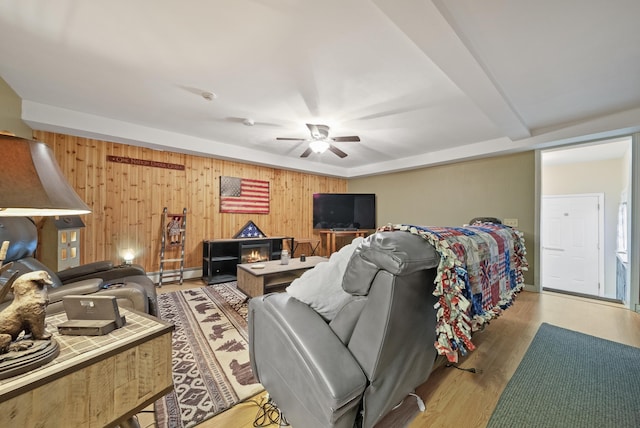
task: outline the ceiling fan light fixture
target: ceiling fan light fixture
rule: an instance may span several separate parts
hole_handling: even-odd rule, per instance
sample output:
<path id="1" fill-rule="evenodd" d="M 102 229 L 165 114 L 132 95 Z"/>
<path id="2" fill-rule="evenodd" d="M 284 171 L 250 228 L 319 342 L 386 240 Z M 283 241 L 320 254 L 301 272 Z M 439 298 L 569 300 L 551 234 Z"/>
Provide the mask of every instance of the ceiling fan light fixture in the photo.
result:
<path id="1" fill-rule="evenodd" d="M 313 152 L 318 153 L 323 153 L 329 148 L 330 144 L 327 142 L 323 140 L 314 140 L 309 143 L 309 147 Z"/>
<path id="2" fill-rule="evenodd" d="M 342 136 L 333 138 L 329 138 L 329 126 L 321 124 L 306 124 L 312 137 L 307 139 L 301 138 L 277 137 L 276 140 L 303 141 L 308 142 L 308 146 L 299 157 L 306 158 L 312 153 L 321 154 L 328 150 L 337 156 L 343 158 L 347 156 L 347 154 L 331 143 L 335 142 L 359 142 L 360 138 L 357 136 Z"/>

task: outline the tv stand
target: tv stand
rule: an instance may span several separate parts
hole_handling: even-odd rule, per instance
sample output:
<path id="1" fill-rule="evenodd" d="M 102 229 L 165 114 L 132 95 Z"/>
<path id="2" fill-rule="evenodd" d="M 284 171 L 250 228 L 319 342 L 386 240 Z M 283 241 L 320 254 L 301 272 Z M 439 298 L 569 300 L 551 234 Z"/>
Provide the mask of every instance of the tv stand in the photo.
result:
<path id="1" fill-rule="evenodd" d="M 256 244 L 268 243 L 269 253 L 269 260 L 279 260 L 282 252 L 284 239 L 289 241 L 289 248 L 293 248 L 293 237 L 265 237 L 263 238 L 216 239 L 203 241 L 203 259 L 202 280 L 209 285 L 237 280 L 237 266 L 241 261 L 241 248 L 243 243 Z"/>
<path id="2" fill-rule="evenodd" d="M 323 250 L 323 254 L 328 257 L 339 249 L 336 244 L 336 237 L 351 237 L 351 241 L 357 237 L 365 237 L 376 230 L 372 229 L 350 229 L 346 230 L 328 229 L 318 230 L 320 236 L 321 246 Z"/>

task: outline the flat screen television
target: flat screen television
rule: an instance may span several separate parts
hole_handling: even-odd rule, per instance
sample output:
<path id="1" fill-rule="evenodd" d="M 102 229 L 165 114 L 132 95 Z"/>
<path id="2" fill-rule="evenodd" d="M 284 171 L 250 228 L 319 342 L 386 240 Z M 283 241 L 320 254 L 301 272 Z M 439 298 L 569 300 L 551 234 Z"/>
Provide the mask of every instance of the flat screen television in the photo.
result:
<path id="1" fill-rule="evenodd" d="M 375 194 L 333 193 L 317 193 L 313 195 L 313 221 L 314 229 L 352 230 L 361 229 L 376 229 L 376 211 Z"/>

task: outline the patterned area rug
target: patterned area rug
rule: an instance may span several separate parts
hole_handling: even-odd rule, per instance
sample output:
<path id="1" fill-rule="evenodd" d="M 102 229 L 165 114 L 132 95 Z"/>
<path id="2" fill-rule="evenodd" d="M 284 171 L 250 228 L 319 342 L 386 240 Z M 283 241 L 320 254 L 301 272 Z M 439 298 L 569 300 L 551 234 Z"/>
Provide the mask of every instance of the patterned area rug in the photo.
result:
<path id="1" fill-rule="evenodd" d="M 247 324 L 247 310 L 246 296 L 236 288 L 236 282 L 230 282 L 158 295 L 159 314 L 162 319 L 175 325 L 173 336 L 173 369 L 174 391 L 155 403 L 156 422 L 158 427 L 191 427 L 206 420 L 263 390 L 253 377 L 249 360 Z"/>

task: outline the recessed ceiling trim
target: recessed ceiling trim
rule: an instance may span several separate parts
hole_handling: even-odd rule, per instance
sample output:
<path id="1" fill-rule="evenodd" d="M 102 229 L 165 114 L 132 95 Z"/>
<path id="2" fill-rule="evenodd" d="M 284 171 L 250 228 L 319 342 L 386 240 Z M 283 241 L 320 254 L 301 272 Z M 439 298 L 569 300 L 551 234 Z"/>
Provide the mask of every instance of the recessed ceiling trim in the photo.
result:
<path id="1" fill-rule="evenodd" d="M 22 120 L 34 129 L 39 130 L 62 133 L 107 141 L 129 144 L 154 149 L 212 157 L 246 163 L 280 168 L 326 176 L 345 177 L 348 169 L 330 165 L 285 157 L 230 144 L 209 140 L 107 118 L 29 101 L 22 100 Z"/>
<path id="2" fill-rule="evenodd" d="M 444 6 L 436 7 L 432 1 L 414 1 L 412 6 L 413 14 L 403 13 L 403 8 L 398 8 L 395 0 L 374 0 L 375 3 L 403 33 L 437 65 L 484 113 L 503 133 L 514 141 L 529 137 L 532 134 L 519 115 L 512 107 L 465 44 L 462 36 L 457 33 L 439 9 L 447 10 Z"/>

